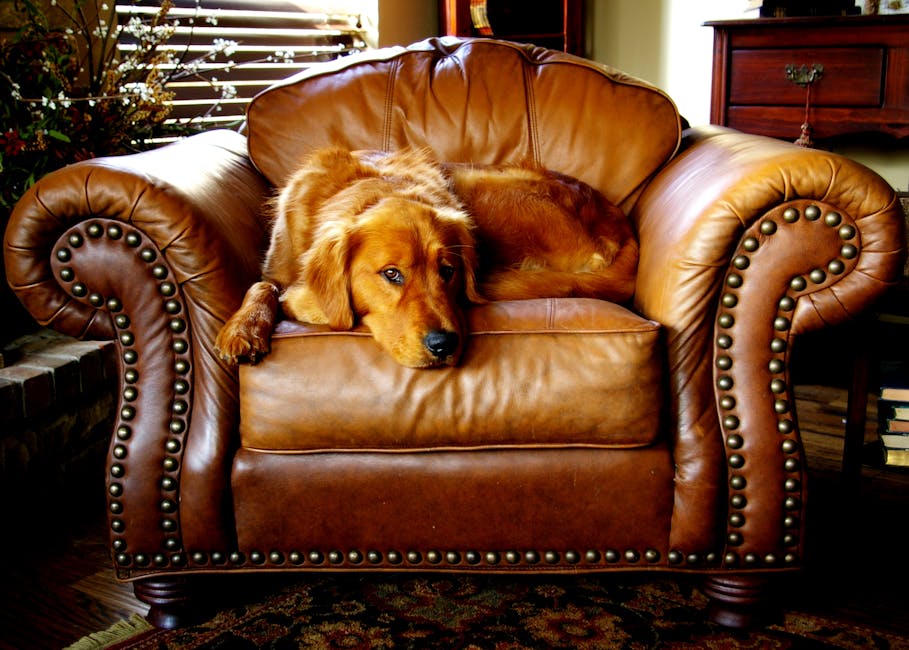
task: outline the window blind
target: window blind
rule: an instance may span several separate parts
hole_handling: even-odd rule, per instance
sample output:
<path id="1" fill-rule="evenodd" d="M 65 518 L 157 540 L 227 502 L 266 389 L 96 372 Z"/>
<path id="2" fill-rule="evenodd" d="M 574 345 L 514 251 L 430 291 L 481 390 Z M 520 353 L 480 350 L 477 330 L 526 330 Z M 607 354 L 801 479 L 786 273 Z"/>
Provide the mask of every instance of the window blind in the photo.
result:
<path id="1" fill-rule="evenodd" d="M 192 121 L 195 127 L 200 129 L 231 125 L 242 120 L 247 105 L 253 96 L 274 82 L 323 61 L 330 60 L 369 48 L 369 32 L 374 20 L 372 16 L 348 11 L 326 12 L 332 3 L 321 2 L 316 6 L 323 11 L 305 10 L 306 3 L 287 0 L 173 0 L 166 21 L 177 26 L 167 44 L 179 63 L 163 65 L 180 68 L 180 74 L 166 86 L 173 94 L 170 121 Z M 162 9 L 160 0 L 134 0 L 115 4 L 118 23 L 125 26 L 134 18 L 148 23 Z M 121 36 L 119 47 L 125 50 L 138 47 L 138 39 L 128 34 Z"/>

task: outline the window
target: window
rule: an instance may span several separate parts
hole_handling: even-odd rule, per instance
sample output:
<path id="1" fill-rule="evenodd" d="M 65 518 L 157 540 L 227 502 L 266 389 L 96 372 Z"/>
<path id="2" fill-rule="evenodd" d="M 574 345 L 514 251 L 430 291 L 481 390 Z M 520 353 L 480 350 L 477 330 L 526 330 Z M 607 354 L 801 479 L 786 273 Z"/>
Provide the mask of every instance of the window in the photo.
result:
<path id="1" fill-rule="evenodd" d="M 377 17 L 377 0 L 299 0 L 173 0 L 167 20 L 177 26 L 168 43 L 182 63 L 192 62 L 193 74 L 184 75 L 168 84 L 168 90 L 175 92 L 170 120 L 193 120 L 198 128 L 234 125 L 240 121 L 251 98 L 274 82 L 307 68 L 315 63 L 333 59 L 374 46 Z M 146 21 L 153 19 L 161 8 L 161 2 L 149 0 L 116 3 L 117 20 L 124 26 L 134 17 Z M 137 39 L 121 38 L 121 48 L 139 48 Z"/>

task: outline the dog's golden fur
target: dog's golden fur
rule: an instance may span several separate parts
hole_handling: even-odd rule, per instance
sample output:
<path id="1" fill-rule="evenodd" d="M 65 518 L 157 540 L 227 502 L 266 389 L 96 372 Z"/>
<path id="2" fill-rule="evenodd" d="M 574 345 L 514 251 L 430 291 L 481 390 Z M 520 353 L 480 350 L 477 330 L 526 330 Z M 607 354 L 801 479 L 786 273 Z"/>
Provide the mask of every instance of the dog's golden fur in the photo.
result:
<path id="1" fill-rule="evenodd" d="M 591 187 L 575 179 L 531 166 L 478 166 L 436 163 L 423 151 L 407 150 L 391 153 L 330 148 L 315 152 L 299 167 L 277 197 L 271 242 L 263 267 L 263 280 L 250 288 L 239 311 L 223 326 L 215 345 L 224 359 L 255 361 L 269 351 L 269 341 L 280 307 L 288 317 L 347 331 L 360 321 L 368 327 L 376 341 L 402 365 L 420 367 L 457 364 L 465 340 L 464 303 L 541 297 L 590 296 L 620 302 L 631 298 L 639 248 L 626 216 Z"/>

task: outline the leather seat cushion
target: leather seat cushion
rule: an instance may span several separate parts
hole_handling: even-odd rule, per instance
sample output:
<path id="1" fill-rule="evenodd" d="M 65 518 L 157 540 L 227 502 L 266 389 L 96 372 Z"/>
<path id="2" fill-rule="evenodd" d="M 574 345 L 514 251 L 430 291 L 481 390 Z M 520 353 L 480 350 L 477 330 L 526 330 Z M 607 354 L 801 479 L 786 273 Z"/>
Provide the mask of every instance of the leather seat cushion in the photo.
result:
<path id="1" fill-rule="evenodd" d="M 283 320 L 276 329 L 270 354 L 260 363 L 240 368 L 241 445 L 246 448 L 274 452 L 357 451 L 399 451 L 509 447 L 640 447 L 654 443 L 659 429 L 662 369 L 659 325 L 615 304 L 599 300 L 564 298 L 489 303 L 471 308 L 467 314 L 470 334 L 459 366 L 425 370 L 401 367 L 379 348 L 366 329 L 338 333 L 324 327 Z"/>

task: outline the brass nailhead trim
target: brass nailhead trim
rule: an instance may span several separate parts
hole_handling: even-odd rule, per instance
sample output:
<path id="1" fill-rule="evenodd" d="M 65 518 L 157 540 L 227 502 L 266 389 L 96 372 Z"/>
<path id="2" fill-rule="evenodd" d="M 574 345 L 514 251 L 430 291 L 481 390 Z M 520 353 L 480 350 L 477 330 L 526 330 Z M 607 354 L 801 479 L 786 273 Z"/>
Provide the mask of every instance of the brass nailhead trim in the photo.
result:
<path id="1" fill-rule="evenodd" d="M 718 407 L 726 413 L 721 419 L 726 445 L 730 452 L 726 458 L 731 469 L 737 470 L 745 467 L 746 459 L 738 450 L 744 449 L 744 439 L 738 432 L 741 424 L 735 412 L 737 401 L 733 394 L 735 383 L 732 376 L 724 373 L 731 370 L 735 363 L 733 328 L 735 323 L 734 311 L 739 302 L 737 291 L 747 281 L 743 273 L 752 266 L 749 254 L 758 251 L 763 240 L 750 234 L 742 240 L 741 251 L 733 257 L 724 284 L 727 290 L 722 294 L 716 323 L 718 332 L 715 341 L 717 349 L 715 366 L 720 372 L 715 381 L 720 392 Z M 787 396 L 789 389 L 783 377 L 787 368 L 783 356 L 789 347 L 785 336 L 792 326 L 790 314 L 795 308 L 797 296 L 786 293 L 779 301 L 777 314 L 772 324 L 778 335 L 771 340 L 770 349 L 774 356 L 767 365 L 774 376 L 769 387 L 774 396 L 773 408 L 778 417 L 777 428 L 782 437 L 781 450 L 787 457 L 784 461 L 784 468 L 788 475 L 784 480 L 784 489 L 790 493 L 800 493 L 801 484 L 798 478 L 801 466 L 797 458 L 799 447 L 793 436 L 797 431 Z M 810 222 L 821 220 L 823 226 L 837 229 L 839 237 L 845 242 L 840 248 L 840 256 L 827 262 L 824 268 L 814 268 L 805 275 L 794 276 L 790 281 L 789 290 L 797 295 L 813 285 L 825 284 L 830 276 L 841 275 L 846 269 L 846 261 L 858 257 L 858 247 L 851 241 L 858 235 L 855 226 L 845 222 L 841 212 L 830 210 L 826 212 L 818 205 L 808 204 L 802 211 L 792 205 L 781 212 L 782 222 L 778 223 L 771 217 L 761 220 L 757 227 L 763 237 L 770 238 L 786 225 L 797 223 L 803 215 Z M 742 511 L 748 501 L 743 493 L 747 483 L 743 475 L 733 473 L 730 478 L 730 507 Z M 781 560 L 774 553 L 768 553 L 762 557 L 751 553 L 744 558 L 745 564 L 764 563 L 772 566 Z M 746 522 L 742 512 L 733 512 L 729 521 L 731 528 L 742 528 Z M 793 496 L 784 500 L 783 509 L 789 511 L 801 508 L 801 500 Z M 727 542 L 731 547 L 744 543 L 740 532 L 729 531 Z M 735 566 L 741 560 L 735 552 L 723 555 L 723 563 Z M 798 535 L 787 535 L 787 546 L 798 546 Z M 797 559 L 796 554 L 787 554 L 782 561 L 791 563 Z M 786 525 L 790 528 L 797 526 L 787 514 Z"/>
<path id="2" fill-rule="evenodd" d="M 173 369 L 182 377 L 173 386 L 175 397 L 172 403 L 172 414 L 169 426 L 172 437 L 167 440 L 160 482 L 163 495 L 159 506 L 162 514 L 161 529 L 166 534 L 162 544 L 172 553 L 148 555 L 143 553 L 127 553 L 125 518 L 121 518 L 124 512 L 122 480 L 128 471 L 122 461 L 128 457 L 132 432 L 131 423 L 140 416 L 138 408 L 141 391 L 139 369 L 140 355 L 134 347 L 137 341 L 130 316 L 124 312 L 121 298 L 90 291 L 85 283 L 78 280 L 75 269 L 70 265 L 76 253 L 92 240 L 100 240 L 105 237 L 111 242 L 121 242 L 148 266 L 150 275 L 158 284 L 158 292 L 167 298 L 162 304 L 163 312 L 169 316 L 168 326 L 175 335 L 183 334 L 190 325 L 184 316 L 176 316 L 185 311 L 177 284 L 172 281 L 166 263 L 158 262 L 160 256 L 153 245 L 147 244 L 141 232 L 124 223 L 96 221 L 75 225 L 65 237 L 66 244 L 54 250 L 57 261 L 68 265 L 59 269 L 58 277 L 69 289 L 70 294 L 97 309 L 106 308 L 113 317 L 124 367 L 121 393 L 122 401 L 115 433 L 118 443 L 113 446 L 109 473 L 112 480 L 108 488 L 111 530 L 115 534 L 112 545 L 117 563 L 122 566 L 174 565 L 181 566 L 205 557 L 201 554 L 190 557 L 182 553 L 178 524 L 174 516 L 178 510 L 176 498 L 177 482 L 171 474 L 179 468 L 183 449 L 182 436 L 188 427 L 189 397 L 191 382 L 190 346 L 186 338 L 175 338 L 171 347 L 176 356 Z M 224 554 L 214 554 L 224 559 Z"/>
<path id="3" fill-rule="evenodd" d="M 338 549 L 301 551 L 273 549 L 267 552 L 255 548 L 246 553 L 240 551 L 198 550 L 183 553 L 178 537 L 167 537 L 164 545 L 171 554 L 159 553 L 151 557 L 155 565 L 163 567 L 169 564 L 202 567 L 229 562 L 238 567 L 244 567 L 248 563 L 257 567 L 281 566 L 287 563 L 299 567 L 358 567 L 365 563 L 379 565 L 386 561 L 392 565 L 402 565 L 418 568 L 426 565 L 451 567 L 462 566 L 477 567 L 482 565 L 494 567 L 504 562 L 510 565 L 539 565 L 573 567 L 582 563 L 591 565 L 624 563 L 630 565 L 658 565 L 663 559 L 663 554 L 655 549 L 607 549 L 601 552 L 592 548 L 582 553 L 575 550 L 477 551 L 436 550 L 421 551 L 412 549 L 406 552 L 351 549 L 344 551 Z M 694 553 L 686 554 L 675 548 L 666 555 L 667 563 L 677 565 L 684 562 L 690 565 L 700 565 L 704 562 L 715 563 L 720 555 L 713 553 L 702 554 Z M 119 539 L 114 542 L 118 565 L 124 566 L 148 564 L 148 556 L 143 553 L 131 554 L 125 551 L 125 541 Z M 174 505 L 162 501 L 162 509 L 171 509 Z"/>

